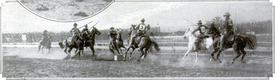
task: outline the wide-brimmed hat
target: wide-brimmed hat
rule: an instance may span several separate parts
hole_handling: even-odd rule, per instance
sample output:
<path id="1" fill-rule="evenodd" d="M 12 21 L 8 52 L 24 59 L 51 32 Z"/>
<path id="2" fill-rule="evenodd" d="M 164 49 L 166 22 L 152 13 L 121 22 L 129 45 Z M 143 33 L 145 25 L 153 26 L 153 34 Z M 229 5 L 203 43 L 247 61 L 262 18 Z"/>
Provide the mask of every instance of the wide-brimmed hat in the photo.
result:
<path id="1" fill-rule="evenodd" d="M 229 12 L 227 12 L 223 15 L 226 16 L 231 16 Z"/>
<path id="2" fill-rule="evenodd" d="M 76 22 L 75 24 L 74 22 L 73 26 L 77 26 Z"/>
<path id="3" fill-rule="evenodd" d="M 145 22 L 145 21 L 144 17 L 141 21 L 141 22 Z"/>
<path id="4" fill-rule="evenodd" d="M 201 20 L 199 20 L 197 24 L 202 24 Z"/>
<path id="5" fill-rule="evenodd" d="M 112 27 L 109 29 L 114 29 L 114 27 Z"/>

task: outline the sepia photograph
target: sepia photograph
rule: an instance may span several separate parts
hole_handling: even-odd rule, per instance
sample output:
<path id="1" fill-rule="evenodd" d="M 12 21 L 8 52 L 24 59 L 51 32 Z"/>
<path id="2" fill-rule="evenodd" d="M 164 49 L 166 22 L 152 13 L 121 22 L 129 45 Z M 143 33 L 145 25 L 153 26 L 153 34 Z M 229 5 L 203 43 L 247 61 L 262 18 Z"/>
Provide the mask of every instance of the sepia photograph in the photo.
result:
<path id="1" fill-rule="evenodd" d="M 188 78 L 215 78 L 222 79 L 234 77 L 237 78 L 246 78 L 253 80 L 251 77 L 263 80 L 268 80 L 268 77 L 273 77 L 273 43 L 273 30 L 272 26 L 273 22 L 272 3 L 267 1 L 210 1 L 206 2 L 198 1 L 189 2 L 185 1 L 135 1 L 113 0 L 6 0 L 1 5 L 1 39 L 2 73 L 2 77 L 9 79 L 45 79 L 49 78 L 53 79 L 68 78 L 76 79 L 81 78 L 94 79 L 105 78 L 109 79 L 116 78 L 133 78 L 137 79 L 148 78 L 158 79 L 167 78 L 178 78 L 183 79 Z"/>

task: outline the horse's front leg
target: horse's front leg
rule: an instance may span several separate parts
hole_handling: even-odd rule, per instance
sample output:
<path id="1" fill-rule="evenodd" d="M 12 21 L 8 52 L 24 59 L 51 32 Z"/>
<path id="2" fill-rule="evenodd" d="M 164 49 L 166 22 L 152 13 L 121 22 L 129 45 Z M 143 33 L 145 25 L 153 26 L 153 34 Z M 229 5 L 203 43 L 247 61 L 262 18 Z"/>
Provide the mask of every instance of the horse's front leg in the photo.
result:
<path id="1" fill-rule="evenodd" d="M 191 49 L 192 48 L 189 48 L 182 59 L 183 60 L 184 60 L 186 56 L 190 53 Z"/>
<path id="2" fill-rule="evenodd" d="M 38 53 L 39 53 L 41 46 L 41 44 L 39 44 L 38 47 Z"/>
<path id="3" fill-rule="evenodd" d="M 198 51 L 196 51 L 196 58 L 195 62 L 197 62 L 198 58 Z"/>
<path id="4" fill-rule="evenodd" d="M 68 51 L 68 55 L 70 56 L 70 60 L 72 58 L 71 53 L 70 53 L 73 48 L 71 46 Z"/>
<path id="5" fill-rule="evenodd" d="M 217 56 L 217 60 L 221 63 L 223 62 L 219 59 L 220 53 L 223 51 L 219 50 Z"/>
<path id="6" fill-rule="evenodd" d="M 136 48 L 132 48 L 132 51 L 130 53 L 129 60 L 133 59 L 131 58 L 132 54 L 135 49 Z"/>
<path id="7" fill-rule="evenodd" d="M 128 51 L 129 51 L 130 48 L 131 47 L 127 48 L 125 53 L 124 60 L 126 61 Z"/>
<path id="8" fill-rule="evenodd" d="M 94 57 L 95 55 L 94 45 L 90 45 L 90 48 L 93 54 Z"/>
<path id="9" fill-rule="evenodd" d="M 242 63 L 247 63 L 244 61 L 243 60 L 246 54 L 246 50 L 245 52 L 244 49 L 241 50 L 242 54 L 243 54 L 241 59 Z"/>
<path id="10" fill-rule="evenodd" d="M 211 57 L 212 57 L 209 62 L 213 60 L 212 59 L 216 60 L 216 58 L 214 56 L 215 53 L 219 51 L 219 49 L 213 49 L 215 50 L 211 53 Z"/>
<path id="11" fill-rule="evenodd" d="M 142 53 L 139 58 L 138 61 L 143 61 L 145 53 L 144 54 L 144 49 L 142 49 L 144 48 L 140 49 L 141 53 Z"/>

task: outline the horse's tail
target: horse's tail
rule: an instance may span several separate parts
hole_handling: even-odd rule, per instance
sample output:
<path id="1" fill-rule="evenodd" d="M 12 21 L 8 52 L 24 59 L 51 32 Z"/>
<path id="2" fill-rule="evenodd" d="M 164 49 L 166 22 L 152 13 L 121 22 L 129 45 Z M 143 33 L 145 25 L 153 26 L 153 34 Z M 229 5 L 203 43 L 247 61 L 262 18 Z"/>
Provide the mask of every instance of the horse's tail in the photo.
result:
<path id="1" fill-rule="evenodd" d="M 156 42 L 151 40 L 151 43 L 155 46 L 153 47 L 157 50 L 155 51 L 160 51 L 160 49 L 157 43 Z"/>
<path id="2" fill-rule="evenodd" d="M 64 42 L 59 42 L 59 46 L 63 49 L 64 49 L 64 44 L 65 46 L 67 42 L 67 38 L 65 41 L 65 44 L 62 43 Z"/>
<path id="3" fill-rule="evenodd" d="M 253 38 L 249 37 L 245 37 L 246 40 L 249 47 L 249 49 L 256 49 L 257 43 L 256 38 L 254 36 Z"/>
<path id="4" fill-rule="evenodd" d="M 64 49 L 64 46 L 62 42 L 59 42 L 59 46 L 63 49 Z"/>

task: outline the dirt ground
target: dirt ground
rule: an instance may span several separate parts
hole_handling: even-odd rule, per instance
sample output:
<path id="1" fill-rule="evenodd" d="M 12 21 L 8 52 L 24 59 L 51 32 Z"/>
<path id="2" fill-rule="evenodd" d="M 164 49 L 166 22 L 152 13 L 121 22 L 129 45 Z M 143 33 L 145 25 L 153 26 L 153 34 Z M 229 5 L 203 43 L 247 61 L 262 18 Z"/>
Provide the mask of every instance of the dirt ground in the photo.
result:
<path id="1" fill-rule="evenodd" d="M 3 51 L 4 56 L 3 57 L 3 77 L 10 78 L 88 78 L 111 77 L 175 77 L 272 77 L 272 53 L 256 53 L 252 55 L 248 54 L 245 58 L 246 63 L 241 63 L 240 59 L 237 59 L 233 65 L 230 65 L 231 60 L 237 55 L 230 53 L 225 53 L 221 54 L 220 59 L 224 62 L 220 63 L 213 61 L 209 62 L 210 58 L 210 54 L 206 53 L 199 53 L 199 60 L 195 63 L 195 57 L 194 53 L 190 53 L 184 60 L 181 60 L 184 54 L 183 52 L 174 53 L 160 52 L 149 53 L 143 62 L 138 62 L 137 59 L 141 53 L 137 51 L 133 52 L 132 60 L 124 61 L 113 61 L 113 55 L 108 51 L 104 51 L 96 50 L 96 60 L 91 54 L 90 50 L 86 50 L 84 55 L 81 56 L 79 60 L 77 55 L 70 59 L 63 59 L 68 56 L 59 48 L 53 48 L 51 53 L 38 53 L 36 48 L 4 48 Z"/>

